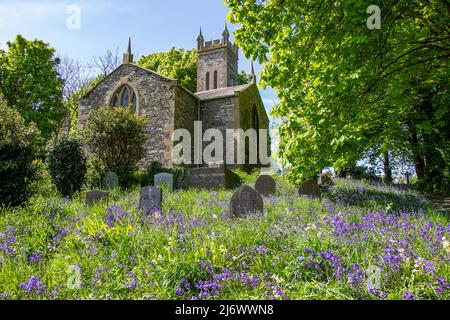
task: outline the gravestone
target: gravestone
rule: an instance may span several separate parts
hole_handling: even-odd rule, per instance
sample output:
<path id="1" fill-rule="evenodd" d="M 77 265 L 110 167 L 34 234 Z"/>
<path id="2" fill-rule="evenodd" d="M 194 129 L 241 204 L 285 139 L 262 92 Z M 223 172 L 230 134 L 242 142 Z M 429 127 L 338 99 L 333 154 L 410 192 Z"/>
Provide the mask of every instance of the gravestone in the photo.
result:
<path id="1" fill-rule="evenodd" d="M 158 210 L 161 208 L 162 198 L 162 189 L 160 188 L 150 187 L 141 188 L 140 194 L 139 207 L 139 208 L 147 211 Z"/>
<path id="2" fill-rule="evenodd" d="M 319 183 L 318 185 L 317 181 L 311 180 L 302 184 L 299 189 L 299 195 L 301 196 L 320 197 L 321 193 Z"/>
<path id="3" fill-rule="evenodd" d="M 173 175 L 168 173 L 161 173 L 154 176 L 154 186 L 157 187 L 161 188 L 164 186 L 166 186 L 169 190 L 173 190 Z"/>
<path id="4" fill-rule="evenodd" d="M 118 187 L 119 183 L 119 179 L 117 175 L 114 172 L 110 171 L 106 173 L 103 180 L 103 186 L 106 190 L 110 190 L 115 188 Z"/>
<path id="5" fill-rule="evenodd" d="M 96 202 L 105 199 L 107 199 L 109 194 L 108 192 L 96 190 L 94 190 L 86 193 L 86 205 L 91 206 Z"/>
<path id="6" fill-rule="evenodd" d="M 326 173 L 325 174 L 321 174 L 319 180 L 320 178 L 320 185 L 323 186 L 331 186 L 333 184 L 332 179 L 330 175 L 331 174 Z"/>
<path id="7" fill-rule="evenodd" d="M 247 213 L 255 211 L 264 211 L 264 205 L 263 200 L 261 196 L 257 191 L 252 188 L 248 186 L 244 186 L 237 190 L 234 194 L 231 199 L 230 204 L 230 209 L 234 216 L 244 215 Z"/>
<path id="8" fill-rule="evenodd" d="M 255 185 L 255 189 L 260 193 L 266 196 L 274 195 L 276 190 L 276 183 L 275 181 L 271 176 L 267 175 L 261 175 L 256 181 Z"/>

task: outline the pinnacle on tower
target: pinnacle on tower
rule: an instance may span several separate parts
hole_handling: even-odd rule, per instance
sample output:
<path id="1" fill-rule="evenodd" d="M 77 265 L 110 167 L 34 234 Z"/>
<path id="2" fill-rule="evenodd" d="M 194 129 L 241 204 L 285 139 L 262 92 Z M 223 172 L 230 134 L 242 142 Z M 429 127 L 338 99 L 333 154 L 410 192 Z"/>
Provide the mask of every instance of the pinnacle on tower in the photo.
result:
<path id="1" fill-rule="evenodd" d="M 229 33 L 227 25 L 227 22 L 225 22 L 225 27 L 224 31 L 222 35 L 223 35 L 223 44 L 226 45 L 228 44 L 229 40 L 230 33 Z"/>
<path id="2" fill-rule="evenodd" d="M 256 76 L 255 74 L 253 61 L 251 61 L 251 68 L 249 76 L 250 81 L 254 83 L 256 83 Z"/>
<path id="3" fill-rule="evenodd" d="M 204 47 L 204 38 L 203 36 L 201 27 L 200 26 L 200 31 L 199 35 L 197 39 L 198 46 L 198 50 L 202 50 Z"/>
<path id="4" fill-rule="evenodd" d="M 123 64 L 132 63 L 133 63 L 133 56 L 131 46 L 131 37 L 129 37 L 128 48 L 126 53 L 124 53 L 123 58 Z"/>

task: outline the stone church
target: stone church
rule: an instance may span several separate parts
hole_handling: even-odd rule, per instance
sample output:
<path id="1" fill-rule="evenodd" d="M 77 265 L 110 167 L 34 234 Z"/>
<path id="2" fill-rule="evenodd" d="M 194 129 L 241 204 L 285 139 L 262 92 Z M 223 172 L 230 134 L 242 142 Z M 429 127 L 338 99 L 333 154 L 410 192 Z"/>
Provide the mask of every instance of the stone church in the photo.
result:
<path id="1" fill-rule="evenodd" d="M 106 106 L 120 107 L 131 106 L 134 113 L 148 118 L 148 129 L 150 136 L 146 146 L 148 151 L 145 157 L 139 164 L 142 168 L 152 161 L 157 161 L 168 167 L 172 167 L 172 133 L 177 129 L 187 129 L 194 138 L 194 121 L 202 121 L 203 132 L 209 129 L 268 129 L 269 121 L 257 86 L 253 66 L 249 76 L 250 84 L 238 85 L 238 47 L 230 41 L 230 34 L 226 25 L 221 39 L 206 42 L 201 31 L 197 39 L 198 61 L 197 82 L 197 92 L 193 93 L 181 86 L 178 80 L 165 77 L 157 73 L 134 64 L 130 40 L 127 51 L 123 57 L 123 64 L 114 71 L 88 93 L 80 99 L 79 116 L 79 127 L 83 126 L 91 110 Z M 215 167 L 205 164 L 193 167 L 191 175 L 185 183 L 189 186 L 214 187 L 229 185 L 230 173 L 224 166 Z"/>

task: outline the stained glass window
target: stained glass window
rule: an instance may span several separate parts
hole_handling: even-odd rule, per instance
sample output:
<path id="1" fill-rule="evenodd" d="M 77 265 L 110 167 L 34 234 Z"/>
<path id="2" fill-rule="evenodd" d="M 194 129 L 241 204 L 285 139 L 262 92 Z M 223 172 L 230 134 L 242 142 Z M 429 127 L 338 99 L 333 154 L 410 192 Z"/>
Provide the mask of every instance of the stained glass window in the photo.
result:
<path id="1" fill-rule="evenodd" d="M 138 106 L 138 99 L 137 95 L 133 89 L 129 86 L 125 85 L 121 87 L 120 87 L 113 96 L 113 98 L 111 101 L 111 105 L 114 107 L 131 107 L 133 112 L 137 112 Z"/>

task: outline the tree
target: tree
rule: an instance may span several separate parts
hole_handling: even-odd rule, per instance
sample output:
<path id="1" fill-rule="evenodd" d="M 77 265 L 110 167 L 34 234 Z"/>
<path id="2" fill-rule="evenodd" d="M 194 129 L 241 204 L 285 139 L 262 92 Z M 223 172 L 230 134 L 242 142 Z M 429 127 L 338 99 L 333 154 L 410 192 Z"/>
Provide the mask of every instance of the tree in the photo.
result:
<path id="1" fill-rule="evenodd" d="M 243 70 L 238 74 L 238 81 L 239 85 L 241 85 L 248 84 L 250 81 L 248 74 Z"/>
<path id="2" fill-rule="evenodd" d="M 64 119 L 66 114 L 66 110 L 61 98 L 62 94 L 62 81 L 59 77 L 57 71 L 57 66 L 59 61 L 54 54 L 54 49 L 47 44 L 39 40 L 28 41 L 19 34 L 13 42 L 7 42 L 8 51 L 0 51 L 0 90 L 9 106 L 15 108 L 22 116 L 26 122 L 35 122 L 45 141 L 49 139 L 54 131 L 61 123 Z"/>
<path id="3" fill-rule="evenodd" d="M 111 73 L 122 64 L 119 55 L 119 50 L 117 47 L 116 49 L 113 53 L 113 51 L 108 49 L 104 55 L 102 56 L 95 56 L 93 59 L 91 67 L 94 68 L 98 69 L 98 70 L 103 77 L 107 76 Z"/>
<path id="4" fill-rule="evenodd" d="M 398 145 L 406 141 L 413 153 L 418 177 L 425 183 L 434 175 L 434 186 L 443 186 L 449 180 L 448 169 L 449 150 L 448 121 L 450 114 L 448 99 L 450 40 L 448 20 L 449 7 L 446 1 L 430 1 L 425 5 L 420 0 L 378 1 L 382 14 L 381 30 L 367 28 L 366 20 L 370 17 L 366 12 L 372 1 L 321 1 L 269 0 L 265 1 L 247 0 L 225 0 L 230 8 L 230 20 L 242 26 L 234 34 L 245 55 L 265 64 L 260 76 L 262 84 L 272 86 L 277 92 L 280 102 L 272 111 L 273 115 L 283 120 L 280 126 L 280 155 L 284 163 L 292 165 L 292 178 L 297 181 L 308 179 L 327 166 L 342 167 L 354 163 L 366 152 L 378 144 L 382 153 L 395 152 Z"/>
<path id="5" fill-rule="evenodd" d="M 6 105 L 5 101 L 0 96 L 0 205 L 18 205 L 26 201 L 31 193 L 30 184 L 35 179 L 36 168 L 33 163 L 36 157 L 36 142 L 39 136 L 39 131 L 34 123 L 26 123 L 22 116 L 14 109 Z"/>
<path id="6" fill-rule="evenodd" d="M 84 181 L 87 169 L 86 162 L 86 158 L 82 149 L 78 141 L 73 139 L 59 139 L 52 147 L 48 153 L 47 158 L 48 169 L 54 183 L 59 191 L 65 196 L 70 196 L 80 189 Z"/>
<path id="7" fill-rule="evenodd" d="M 156 72 L 164 76 L 176 79 L 180 81 L 180 84 L 192 92 L 197 92 L 197 54 L 196 50 L 177 49 L 173 47 L 167 52 L 161 52 L 143 56 L 138 60 L 137 64 L 143 67 Z"/>
<path id="8" fill-rule="evenodd" d="M 90 112 L 86 123 L 81 133 L 82 140 L 85 144 L 91 156 L 95 155 L 106 169 L 115 172 L 119 177 L 125 187 L 136 169 L 136 163 L 144 157 L 146 150 L 144 145 L 148 140 L 149 136 L 146 130 L 146 121 L 145 117 L 139 117 L 132 112 L 130 108 L 121 108 L 103 107 L 98 110 L 94 110 Z"/>
<path id="9" fill-rule="evenodd" d="M 89 68 L 78 61 L 66 56 L 59 56 L 58 58 L 60 62 L 57 67 L 58 74 L 63 81 L 62 90 L 62 94 L 63 102 L 68 112 L 64 125 L 64 129 L 69 136 L 77 120 L 79 103 L 78 102 L 80 95 L 83 91 L 82 89 L 88 87 L 93 80 Z"/>

